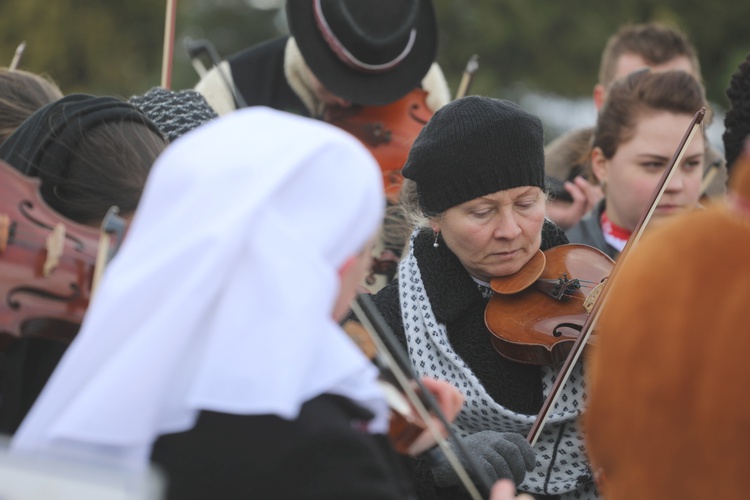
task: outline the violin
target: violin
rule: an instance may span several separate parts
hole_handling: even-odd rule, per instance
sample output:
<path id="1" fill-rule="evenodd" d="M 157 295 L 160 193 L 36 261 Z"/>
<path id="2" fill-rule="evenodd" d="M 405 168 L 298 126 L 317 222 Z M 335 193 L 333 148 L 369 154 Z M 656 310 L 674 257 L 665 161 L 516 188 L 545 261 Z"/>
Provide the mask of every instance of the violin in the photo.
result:
<path id="1" fill-rule="evenodd" d="M 567 244 L 540 251 L 516 274 L 506 277 L 496 277 L 491 280 L 490 286 L 494 293 L 485 309 L 485 322 L 492 335 L 491 342 L 496 351 L 504 357 L 520 363 L 560 367 L 565 360 L 600 292 L 615 265 L 614 260 L 596 248 L 581 244 Z"/>
<path id="2" fill-rule="evenodd" d="M 333 106 L 327 107 L 322 115 L 324 120 L 354 135 L 371 151 L 381 168 L 386 197 L 392 202 L 396 202 L 403 182 L 401 171 L 413 143 L 420 131 L 434 113 L 426 105 L 427 92 L 420 88 L 416 88 L 402 98 L 389 104 L 381 106 L 364 106 L 354 105 L 348 108 Z"/>
<path id="3" fill-rule="evenodd" d="M 360 349 L 380 370 L 379 382 L 391 410 L 391 417 L 389 421 L 389 440 L 396 451 L 402 454 L 408 454 L 415 441 L 427 428 L 425 422 L 421 419 L 412 405 L 399 389 L 392 371 L 386 368 L 385 364 L 380 360 L 378 348 L 370 335 L 361 323 L 350 320 L 342 325 L 344 330 Z"/>
<path id="4" fill-rule="evenodd" d="M 47 205 L 40 196 L 40 180 L 25 176 L 6 163 L 0 161 L 0 293 L 3 297 L 0 306 L 0 348 L 14 337 L 37 336 L 70 342 L 78 331 L 92 294 L 92 279 L 94 274 L 100 236 L 98 230 L 64 218 Z"/>

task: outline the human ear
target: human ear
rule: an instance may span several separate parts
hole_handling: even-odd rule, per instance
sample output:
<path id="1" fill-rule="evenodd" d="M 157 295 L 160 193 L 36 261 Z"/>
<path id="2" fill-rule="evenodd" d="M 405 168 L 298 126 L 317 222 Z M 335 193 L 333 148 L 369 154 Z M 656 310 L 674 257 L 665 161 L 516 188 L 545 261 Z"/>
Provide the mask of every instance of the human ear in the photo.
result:
<path id="1" fill-rule="evenodd" d="M 603 152 L 599 147 L 592 148 L 591 157 L 592 172 L 602 186 L 606 184 L 609 163 Z"/>

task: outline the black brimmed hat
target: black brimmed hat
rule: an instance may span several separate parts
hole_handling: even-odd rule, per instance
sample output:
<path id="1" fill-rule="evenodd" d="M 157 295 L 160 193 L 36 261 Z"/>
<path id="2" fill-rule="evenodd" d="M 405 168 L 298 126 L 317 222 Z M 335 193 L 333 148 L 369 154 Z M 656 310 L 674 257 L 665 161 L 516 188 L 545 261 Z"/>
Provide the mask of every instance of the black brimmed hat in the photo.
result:
<path id="1" fill-rule="evenodd" d="M 286 11 L 290 30 L 307 64 L 318 79 L 330 92 L 354 103 L 366 105 L 384 105 L 399 99 L 418 86 L 437 56 L 437 24 L 431 0 L 287 0 Z"/>

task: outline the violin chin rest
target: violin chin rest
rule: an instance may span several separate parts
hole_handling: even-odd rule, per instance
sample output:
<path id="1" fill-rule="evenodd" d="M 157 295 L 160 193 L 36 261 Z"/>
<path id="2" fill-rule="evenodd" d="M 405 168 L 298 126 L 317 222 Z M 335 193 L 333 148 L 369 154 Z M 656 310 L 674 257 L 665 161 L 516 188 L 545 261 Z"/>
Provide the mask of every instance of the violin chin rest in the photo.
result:
<path id="1" fill-rule="evenodd" d="M 539 279 L 545 269 L 546 263 L 546 257 L 543 251 L 538 250 L 530 260 L 517 272 L 511 275 L 493 278 L 490 282 L 490 288 L 496 293 L 506 295 L 510 295 L 518 293 L 526 289 Z"/>

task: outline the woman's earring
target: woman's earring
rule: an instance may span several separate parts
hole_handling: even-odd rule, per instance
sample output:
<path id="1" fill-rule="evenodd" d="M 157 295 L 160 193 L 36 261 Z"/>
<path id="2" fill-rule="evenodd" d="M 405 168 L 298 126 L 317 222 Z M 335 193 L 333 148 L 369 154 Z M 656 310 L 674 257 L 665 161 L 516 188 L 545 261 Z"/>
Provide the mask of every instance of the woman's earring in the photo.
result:
<path id="1" fill-rule="evenodd" d="M 439 246 L 438 239 L 440 232 L 438 231 L 435 232 L 435 237 L 433 245 L 434 248 L 438 248 Z"/>

